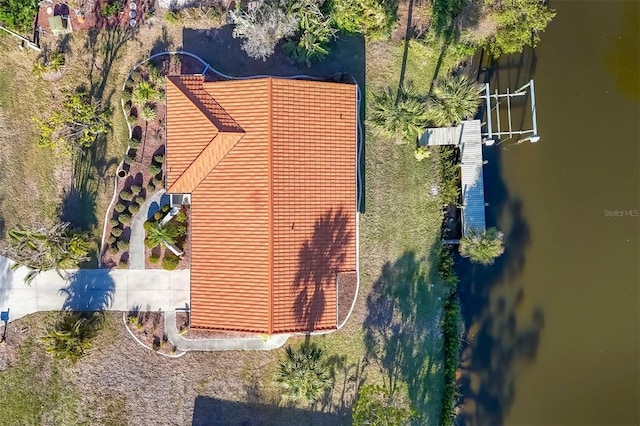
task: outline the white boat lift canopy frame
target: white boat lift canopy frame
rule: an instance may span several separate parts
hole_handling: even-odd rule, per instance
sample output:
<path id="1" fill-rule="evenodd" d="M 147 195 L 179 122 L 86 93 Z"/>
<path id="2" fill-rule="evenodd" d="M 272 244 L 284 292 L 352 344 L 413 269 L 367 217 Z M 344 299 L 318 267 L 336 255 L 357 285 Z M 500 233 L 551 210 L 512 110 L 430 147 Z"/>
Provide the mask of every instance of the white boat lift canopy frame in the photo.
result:
<path id="1" fill-rule="evenodd" d="M 489 83 L 485 83 L 484 89 L 481 97 L 485 102 L 487 114 L 487 132 L 483 132 L 481 135 L 486 138 L 485 143 L 492 146 L 496 141 L 500 141 L 502 136 L 507 136 L 512 137 L 515 135 L 529 135 L 518 142 L 528 141 L 533 142 L 538 142 L 540 138 L 537 129 L 536 103 L 534 82 L 532 78 L 530 81 L 512 93 L 507 89 L 507 93 L 503 94 L 498 94 L 497 88 L 494 94 L 490 93 Z M 532 129 L 524 130 L 514 130 L 512 126 L 511 113 L 511 102 L 512 98 L 526 96 L 528 88 L 530 92 L 532 121 Z M 508 130 L 502 131 L 500 119 L 500 98 L 506 98 L 508 115 Z M 496 111 L 497 131 L 493 131 L 493 119 L 492 117 L 494 108 Z M 494 102 L 495 106 L 491 107 Z"/>

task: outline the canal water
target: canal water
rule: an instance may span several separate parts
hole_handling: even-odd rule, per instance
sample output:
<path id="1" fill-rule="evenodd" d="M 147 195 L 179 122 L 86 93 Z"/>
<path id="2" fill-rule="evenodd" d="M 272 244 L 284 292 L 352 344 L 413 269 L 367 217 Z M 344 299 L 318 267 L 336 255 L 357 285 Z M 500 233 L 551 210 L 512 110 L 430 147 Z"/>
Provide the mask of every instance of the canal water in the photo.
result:
<path id="1" fill-rule="evenodd" d="M 505 232 L 506 252 L 491 268 L 460 264 L 460 295 L 465 319 L 461 387 L 464 399 L 458 423 L 469 425 L 640 425 L 640 214 L 640 1 L 552 1 L 549 5 L 558 12 L 535 50 L 502 59 L 487 70 L 487 58 L 478 59 L 480 81 L 490 80 L 492 90 L 516 89 L 534 77 L 540 142 L 517 144 L 517 137 L 483 149 L 489 162 L 484 168 L 488 223 Z M 531 126 L 529 105 L 514 108 L 513 126 Z"/>

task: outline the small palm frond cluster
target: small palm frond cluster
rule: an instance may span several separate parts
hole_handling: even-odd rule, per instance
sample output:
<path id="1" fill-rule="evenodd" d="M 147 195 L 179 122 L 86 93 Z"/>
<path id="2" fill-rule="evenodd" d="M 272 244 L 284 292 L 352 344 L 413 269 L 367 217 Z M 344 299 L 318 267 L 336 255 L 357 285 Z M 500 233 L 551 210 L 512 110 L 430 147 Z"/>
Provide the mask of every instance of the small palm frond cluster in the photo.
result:
<path id="1" fill-rule="evenodd" d="M 298 402 L 310 404 L 321 398 L 325 391 L 330 385 L 330 377 L 328 368 L 322 359 L 323 351 L 317 346 L 310 344 L 305 344 L 298 349 L 287 347 L 285 358 L 280 361 L 276 379 L 282 390 L 282 396 L 284 400 L 292 402 Z"/>
<path id="2" fill-rule="evenodd" d="M 430 121 L 437 126 L 453 126 L 458 124 L 463 120 L 473 117 L 477 112 L 479 104 L 479 96 L 480 90 L 478 86 L 463 75 L 457 76 L 447 76 L 437 82 L 434 88 L 430 102 L 428 116 Z"/>
<path id="3" fill-rule="evenodd" d="M 374 95 L 373 106 L 369 122 L 383 134 L 390 138 L 401 138 L 403 142 L 415 142 L 424 130 L 427 121 L 426 116 L 426 106 L 424 100 L 415 89 L 413 85 L 409 84 L 397 90 L 390 87 L 378 95 Z"/>
<path id="4" fill-rule="evenodd" d="M 42 338 L 45 344 L 46 350 L 56 359 L 67 359 L 75 364 L 78 360 L 87 355 L 93 346 L 90 341 L 97 333 L 102 324 L 102 315 L 99 313 L 95 313 L 87 318 L 76 313 L 66 313 L 55 328 L 48 331 L 46 336 Z"/>
<path id="5" fill-rule="evenodd" d="M 482 232 L 475 230 L 471 230 L 468 235 L 464 236 L 460 241 L 459 251 L 462 256 L 468 258 L 473 262 L 488 265 L 493 264 L 496 258 L 503 254 L 504 250 L 503 239 L 504 235 L 494 227 Z"/>

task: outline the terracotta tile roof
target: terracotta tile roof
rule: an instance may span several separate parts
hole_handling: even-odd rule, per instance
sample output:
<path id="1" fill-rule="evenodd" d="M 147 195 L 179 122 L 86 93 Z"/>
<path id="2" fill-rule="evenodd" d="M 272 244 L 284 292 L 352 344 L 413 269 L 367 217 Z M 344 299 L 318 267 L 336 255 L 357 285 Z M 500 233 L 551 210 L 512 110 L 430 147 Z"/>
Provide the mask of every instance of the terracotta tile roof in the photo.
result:
<path id="1" fill-rule="evenodd" d="M 213 137 L 203 144 L 193 137 L 195 147 L 187 147 L 171 128 L 172 123 L 185 126 L 190 117 L 175 117 L 188 111 L 183 99 L 171 94 L 167 84 L 167 162 L 172 174 L 189 171 L 191 178 L 173 178 L 174 189 L 192 187 L 192 215 L 191 323 L 193 327 L 271 333 L 335 329 L 337 312 L 336 276 L 339 271 L 356 271 L 356 102 L 355 85 L 266 78 L 240 81 L 207 82 L 192 90 L 198 93 L 202 90 L 245 132 L 234 142 L 237 133 Z M 191 153 L 200 150 L 188 163 L 183 160 L 183 147 Z M 201 128 L 183 131 L 199 135 Z M 194 108 L 188 114 L 197 115 L 198 108 Z M 196 126 L 201 121 L 189 120 Z"/>

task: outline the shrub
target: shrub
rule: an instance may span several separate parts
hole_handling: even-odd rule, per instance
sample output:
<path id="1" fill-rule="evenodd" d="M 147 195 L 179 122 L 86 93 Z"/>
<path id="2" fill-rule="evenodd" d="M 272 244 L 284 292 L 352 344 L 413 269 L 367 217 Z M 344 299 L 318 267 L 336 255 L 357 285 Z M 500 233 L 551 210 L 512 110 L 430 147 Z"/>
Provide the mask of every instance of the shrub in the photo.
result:
<path id="1" fill-rule="evenodd" d="M 116 219 L 118 218 L 111 218 L 109 222 L 111 226 L 118 226 L 120 222 Z"/>
<path id="2" fill-rule="evenodd" d="M 182 225 L 178 225 L 176 229 L 177 229 L 177 234 L 179 237 L 183 237 L 187 235 L 188 231 L 186 226 Z"/>
<path id="3" fill-rule="evenodd" d="M 143 107 L 150 102 L 152 102 L 161 98 L 160 92 L 153 87 L 152 84 L 146 81 L 141 81 L 132 92 L 132 101 L 135 106 Z"/>
<path id="4" fill-rule="evenodd" d="M 285 401 L 299 402 L 310 404 L 318 400 L 324 393 L 330 384 L 330 378 L 329 369 L 326 363 L 323 359 L 323 350 L 314 344 L 304 344 L 298 349 L 293 349 L 290 345 L 286 350 L 285 358 L 280 360 L 278 370 L 276 377 L 276 382 L 281 386 L 281 395 Z"/>
<path id="5" fill-rule="evenodd" d="M 156 119 L 157 115 L 157 113 L 153 106 L 149 105 L 151 104 L 146 104 L 142 109 L 140 115 L 140 116 L 144 121 L 149 122 L 150 122 Z"/>
<path id="6" fill-rule="evenodd" d="M 117 203 L 114 207 L 114 210 L 119 213 L 121 213 L 126 209 L 125 205 L 121 203 Z"/>
<path id="7" fill-rule="evenodd" d="M 132 204 L 128 206 L 128 211 L 133 215 L 139 212 L 140 208 L 137 204 Z"/>
<path id="8" fill-rule="evenodd" d="M 160 221 L 164 215 L 161 211 L 157 211 L 153 216 L 154 221 Z"/>
<path id="9" fill-rule="evenodd" d="M 441 424 L 446 425 L 452 425 L 455 418 L 455 407 L 458 396 L 458 390 L 456 382 L 456 373 L 459 361 L 461 321 L 460 306 L 454 292 L 446 300 L 443 307 L 443 315 L 441 322 L 444 352 L 444 388 L 442 400 L 442 407 L 441 411 L 442 415 Z"/>
<path id="10" fill-rule="evenodd" d="M 417 147 L 414 153 L 414 156 L 419 162 L 430 157 L 431 153 L 428 148 L 427 146 L 420 146 L 418 147 Z"/>
<path id="11" fill-rule="evenodd" d="M 118 242 L 117 240 L 117 245 L 118 249 L 122 251 L 127 249 L 129 246 L 129 242 L 124 240 L 119 240 Z"/>
<path id="12" fill-rule="evenodd" d="M 135 149 L 139 148 L 141 142 L 139 141 L 141 140 L 134 139 L 130 139 L 128 144 L 131 149 Z"/>
<path id="13" fill-rule="evenodd" d="M 126 89 L 122 91 L 121 96 L 122 101 L 126 103 L 127 102 L 131 100 L 132 94 L 131 90 L 124 88 Z"/>
<path id="14" fill-rule="evenodd" d="M 131 125 L 135 124 L 137 121 L 137 117 L 133 115 L 128 115 L 127 118 L 127 122 Z"/>
<path id="15" fill-rule="evenodd" d="M 149 257 L 149 262 L 152 264 L 157 264 L 160 260 L 160 258 L 158 254 L 152 253 Z"/>
<path id="16" fill-rule="evenodd" d="M 411 84 L 406 85 L 399 90 L 389 87 L 380 94 L 374 94 L 373 106 L 369 122 L 382 133 L 388 137 L 393 138 L 401 137 L 404 142 L 415 142 L 424 130 L 427 121 L 426 114 L 426 107 L 422 98 Z"/>
<path id="17" fill-rule="evenodd" d="M 468 258 L 473 262 L 488 265 L 494 263 L 495 259 L 501 255 L 504 251 L 503 240 L 504 234 L 493 227 L 483 232 L 476 230 L 472 230 L 460 240 L 459 251 L 462 256 Z"/>
<path id="18" fill-rule="evenodd" d="M 150 182 L 147 186 L 146 188 L 148 193 L 152 193 L 155 192 L 156 188 L 153 182 Z"/>
<path id="19" fill-rule="evenodd" d="M 4 0 L 0 2 L 0 21 L 11 30 L 24 34 L 29 34 L 32 30 L 32 26 L 33 20 L 37 13 L 39 0 Z"/>
<path id="20" fill-rule="evenodd" d="M 141 186 L 136 185 L 132 185 L 130 188 L 130 189 L 134 196 L 140 194 L 141 190 L 142 190 Z"/>
<path id="21" fill-rule="evenodd" d="M 480 91 L 478 85 L 463 75 L 457 76 L 448 76 L 438 81 L 435 85 L 429 107 L 428 112 L 428 119 L 438 126 L 446 126 L 457 125 L 462 120 L 473 117 L 477 111 L 480 102 L 479 95 Z"/>
<path id="22" fill-rule="evenodd" d="M 187 216 L 183 211 L 179 211 L 175 218 L 178 223 L 182 223 L 186 222 L 187 218 Z"/>
<path id="23" fill-rule="evenodd" d="M 118 265 L 120 269 L 126 269 L 128 265 L 128 262 L 123 260 L 121 260 Z"/>
<path id="24" fill-rule="evenodd" d="M 141 80 L 141 75 L 139 70 L 137 69 L 131 73 L 130 80 L 132 82 L 132 86 Z"/>
<path id="25" fill-rule="evenodd" d="M 128 150 L 130 151 L 124 156 L 124 163 L 128 165 L 132 165 L 135 161 L 135 155 L 132 150 Z"/>
<path id="26" fill-rule="evenodd" d="M 162 260 L 162 265 L 163 269 L 168 270 L 175 270 L 177 267 L 180 259 L 175 255 L 172 253 L 165 253 L 165 254 Z"/>
<path id="27" fill-rule="evenodd" d="M 161 166 L 160 166 L 156 164 L 151 164 L 149 167 L 149 171 L 152 176 L 155 176 L 159 174 L 162 170 Z"/>
<path id="28" fill-rule="evenodd" d="M 141 196 L 136 196 L 134 200 L 137 205 L 140 206 L 144 203 L 145 199 L 145 198 Z"/>
<path id="29" fill-rule="evenodd" d="M 128 224 L 131 220 L 131 215 L 124 213 L 123 213 L 118 216 L 118 221 L 123 224 Z"/>
<path id="30" fill-rule="evenodd" d="M 116 242 L 116 240 L 117 240 L 115 236 L 111 235 L 110 235 L 107 240 L 108 244 L 112 244 Z"/>
<path id="31" fill-rule="evenodd" d="M 166 21 L 167 22 L 173 24 L 177 24 L 181 22 L 181 17 L 180 13 L 176 11 L 169 10 L 165 12 L 165 16 L 164 17 Z"/>
<path id="32" fill-rule="evenodd" d="M 118 245 L 112 244 L 109 248 L 109 250 L 108 250 L 110 254 L 116 254 L 120 251 L 119 250 L 117 246 Z"/>
<path id="33" fill-rule="evenodd" d="M 119 195 L 120 198 L 125 201 L 131 201 L 133 198 L 133 193 L 129 191 L 125 190 L 123 190 Z"/>
<path id="34" fill-rule="evenodd" d="M 167 204 L 163 206 L 162 206 L 160 210 L 161 210 L 161 212 L 166 214 L 167 213 L 171 210 L 171 206 Z"/>
<path id="35" fill-rule="evenodd" d="M 123 229 L 118 227 L 114 227 L 113 229 L 112 227 L 111 233 L 113 236 L 118 237 L 122 235 L 123 231 Z"/>
<path id="36" fill-rule="evenodd" d="M 120 2 L 116 0 L 112 0 L 110 3 L 103 5 L 100 11 L 101 15 L 106 18 L 115 16 L 119 13 L 122 12 L 123 8 L 122 2 Z"/>
<path id="37" fill-rule="evenodd" d="M 486 1 L 498 24 L 496 34 L 487 40 L 485 47 L 492 56 L 497 57 L 503 54 L 521 53 L 524 46 L 535 47 L 539 40 L 539 35 L 546 27 L 556 14 L 554 10 L 548 8 L 544 2 L 539 0 L 512 0 L 510 1 Z"/>
<path id="38" fill-rule="evenodd" d="M 150 220 L 148 220 L 144 222 L 143 227 L 145 231 L 145 233 L 148 233 L 150 229 L 154 224 L 154 222 Z"/>
<path id="39" fill-rule="evenodd" d="M 155 162 L 159 164 L 163 164 L 164 162 L 164 155 L 155 155 L 153 158 Z"/>
<path id="40" fill-rule="evenodd" d="M 386 37 L 390 35 L 396 23 L 397 17 L 397 2 L 386 0 L 330 0 L 329 5 L 330 12 L 336 26 L 339 31 L 349 33 L 363 33 L 367 38 L 374 39 L 378 39 Z"/>
<path id="41" fill-rule="evenodd" d="M 164 180 L 160 178 L 154 178 L 153 180 L 153 184 L 158 188 L 163 188 L 164 186 Z"/>
<path id="42" fill-rule="evenodd" d="M 242 48 L 248 56 L 254 59 L 261 59 L 264 61 L 274 53 L 277 44 L 283 37 L 293 36 L 298 26 L 298 21 L 296 17 L 289 15 L 279 8 L 278 3 L 264 2 L 252 12 L 246 12 L 239 8 L 229 11 L 229 15 L 235 26 L 233 32 L 233 38 L 243 38 Z"/>

